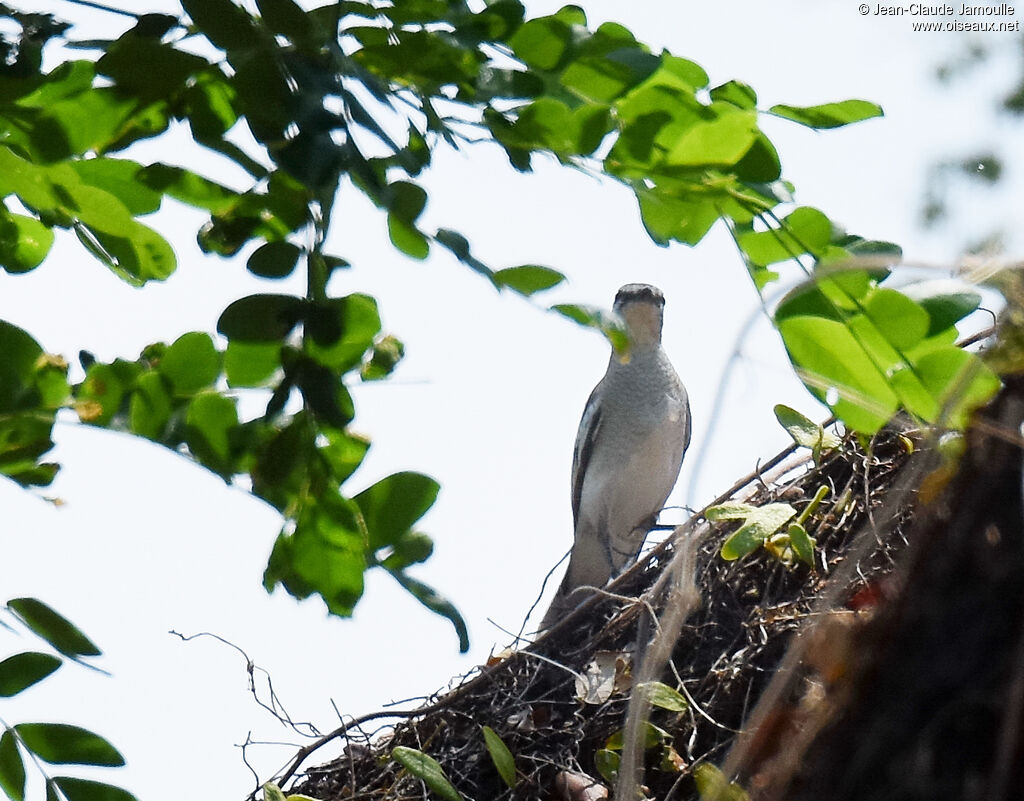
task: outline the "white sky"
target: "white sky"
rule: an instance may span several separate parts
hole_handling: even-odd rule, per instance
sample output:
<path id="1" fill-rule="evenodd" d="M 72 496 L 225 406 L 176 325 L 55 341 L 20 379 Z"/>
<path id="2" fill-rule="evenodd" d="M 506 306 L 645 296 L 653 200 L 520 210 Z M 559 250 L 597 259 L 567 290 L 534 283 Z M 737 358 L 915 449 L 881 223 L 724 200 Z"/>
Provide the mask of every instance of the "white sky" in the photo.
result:
<path id="1" fill-rule="evenodd" d="M 59 509 L 12 485 L 0 484 L 0 599 L 33 594 L 68 615 L 104 649 L 109 679 L 71 666 L 3 707 L 3 720 L 60 720 L 82 725 L 108 737 L 127 756 L 128 768 L 96 775 L 125 786 L 146 801 L 200 791 L 207 797 L 242 798 L 253 786 L 236 745 L 246 740 L 298 742 L 248 697 L 244 659 L 211 639 L 183 643 L 166 632 L 213 632 L 238 645 L 273 677 L 274 687 L 295 720 L 312 721 L 324 732 L 338 725 L 331 699 L 344 714 L 365 714 L 392 700 L 431 693 L 508 641 L 498 626 L 517 631 L 546 573 L 571 544 L 568 475 L 579 413 L 608 356 L 602 339 L 511 295 L 497 295 L 486 282 L 442 253 L 422 264 L 403 258 L 387 244 L 384 217 L 348 191 L 338 202 L 332 250 L 357 265 L 332 283 L 333 292 L 368 291 L 380 300 L 385 327 L 405 341 L 408 355 L 391 383 L 356 388 L 357 427 L 375 438 L 367 462 L 346 486 L 353 493 L 395 470 L 415 469 L 437 477 L 444 489 L 422 527 L 436 538 L 435 555 L 414 573 L 453 599 L 469 623 L 474 648 L 461 658 L 449 623 L 427 612 L 385 575 L 368 575 L 367 592 L 352 621 L 328 619 L 318 599 L 299 604 L 281 591 L 270 597 L 261 588 L 262 571 L 280 522 L 273 510 L 169 452 L 126 437 L 62 422 L 55 455 L 65 468 L 49 492 L 66 502 Z M 775 103 L 808 104 L 859 97 L 882 103 L 887 118 L 820 134 L 781 121 L 765 120 L 800 203 L 819 207 L 854 233 L 900 242 L 912 260 L 948 265 L 962 240 L 981 236 L 1009 197 L 1007 189 L 992 199 L 972 196 L 945 236 L 923 236 L 916 224 L 927 164 L 1012 132 L 988 110 L 1019 72 L 1009 55 L 982 68 L 972 82 L 941 91 L 931 79 L 936 65 L 967 47 L 968 34 L 910 32 L 911 19 L 861 16 L 854 1 L 682 4 L 659 0 L 633 4 L 601 0 L 586 4 L 592 26 L 609 18 L 627 24 L 641 40 L 699 62 L 715 84 L 736 77 L 755 86 L 763 109 Z M 629 191 L 538 159 L 534 175 L 517 175 L 494 146 L 453 153 L 440 147 L 423 182 L 431 194 L 425 224 L 452 227 L 469 236 L 475 255 L 494 267 L 540 262 L 566 272 L 572 281 L 536 303 L 579 302 L 609 306 L 617 286 L 634 280 L 655 283 L 667 294 L 665 344 L 690 393 L 696 435 L 672 501 L 698 507 L 787 441 L 770 410 L 781 401 L 817 417 L 821 412 L 790 375 L 781 345 L 763 320 L 741 344 L 743 358 L 732 378 L 718 431 L 705 440 L 718 382 L 740 329 L 757 307 L 755 294 L 725 232 L 717 227 L 699 247 L 659 249 L 647 239 Z M 193 240 L 203 216 L 169 202 L 152 223 L 175 244 L 180 269 L 167 283 L 140 291 L 121 283 L 72 242 L 62 242 L 44 266 L 27 276 L 0 276 L 0 316 L 29 330 L 47 350 L 73 356 L 84 346 L 102 359 L 134 357 L 147 342 L 173 339 L 187 330 L 213 330 L 220 310 L 235 296 L 279 289 L 246 274 L 243 263 L 202 256 Z M 14 4 L 85 21 L 84 37 L 121 32 L 121 20 L 57 2 Z M 264 779 L 290 758 L 293 746 L 255 746 L 247 755 Z M 164 144 L 134 151 L 139 160 L 174 160 L 179 151 Z M 1 633 L 0 657 L 36 643 Z M 698 451 L 709 449 L 692 495 L 686 495 Z M 527 2 L 532 17 L 556 10 L 558 2 Z M 130 2 L 132 11 L 171 9 L 163 3 Z M 988 45 L 1007 35 L 991 33 L 974 39 Z"/>

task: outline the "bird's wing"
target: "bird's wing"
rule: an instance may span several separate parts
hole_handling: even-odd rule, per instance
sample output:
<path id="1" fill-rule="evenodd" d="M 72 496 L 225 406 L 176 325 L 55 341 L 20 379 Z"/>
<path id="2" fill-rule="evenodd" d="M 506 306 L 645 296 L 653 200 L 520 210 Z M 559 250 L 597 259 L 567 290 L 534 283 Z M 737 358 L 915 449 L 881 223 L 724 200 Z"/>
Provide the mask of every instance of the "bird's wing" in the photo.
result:
<path id="1" fill-rule="evenodd" d="M 574 529 L 578 521 L 584 479 L 586 474 L 601 420 L 601 404 L 599 398 L 600 382 L 592 392 L 587 401 L 580 423 L 574 450 L 572 473 L 572 506 Z"/>

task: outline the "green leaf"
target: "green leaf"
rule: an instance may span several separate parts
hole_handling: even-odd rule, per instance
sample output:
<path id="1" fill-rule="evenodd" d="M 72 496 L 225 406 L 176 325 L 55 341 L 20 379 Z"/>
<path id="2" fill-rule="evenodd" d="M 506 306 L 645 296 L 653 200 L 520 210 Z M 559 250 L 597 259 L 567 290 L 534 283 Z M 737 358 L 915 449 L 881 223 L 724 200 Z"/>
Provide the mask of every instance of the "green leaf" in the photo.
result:
<path id="1" fill-rule="evenodd" d="M 52 464 L 38 464 L 38 459 L 53 447 L 52 434 L 54 418 L 51 413 L 28 412 L 14 415 L 0 415 L 0 474 L 5 475 L 23 486 L 47 486 L 52 482 L 58 467 Z"/>
<path id="2" fill-rule="evenodd" d="M 516 267 L 508 268 L 496 271 L 493 275 L 493 279 L 499 286 L 507 287 L 520 294 L 527 296 L 550 289 L 565 281 L 565 277 L 562 273 L 546 267 L 535 265 L 523 265 Z"/>
<path id="3" fill-rule="evenodd" d="M 249 258 L 246 265 L 248 270 L 255 275 L 266 278 L 275 279 L 285 278 L 291 274 L 295 268 L 302 249 L 292 243 L 284 241 L 276 241 L 266 243 L 258 248 Z"/>
<path id="4" fill-rule="evenodd" d="M 288 423 L 276 432 L 268 432 L 269 438 L 257 455 L 256 463 L 250 468 L 254 493 L 283 511 L 299 496 L 304 492 L 310 465 L 315 464 L 317 434 L 305 411 L 299 411 Z"/>
<path id="5" fill-rule="evenodd" d="M 749 801 L 749 796 L 737 783 L 729 783 L 720 769 L 709 763 L 704 762 L 695 766 L 693 773 L 695 781 L 701 801 Z"/>
<path id="6" fill-rule="evenodd" d="M 800 285 L 786 295 L 777 306 L 773 317 L 777 324 L 788 318 L 800 316 L 811 316 L 846 322 L 859 307 L 876 283 L 866 270 L 816 270 L 812 283 Z"/>
<path id="7" fill-rule="evenodd" d="M 80 156 L 92 151 L 99 153 L 112 146 L 123 133 L 129 121 L 138 109 L 135 101 L 120 94 L 110 86 L 90 89 L 76 96 L 59 100 L 45 107 L 37 119 L 32 144 L 38 152 L 40 162 L 66 162 L 71 156 Z M 161 127 L 167 123 L 163 117 Z"/>
<path id="8" fill-rule="evenodd" d="M 39 393 L 41 406 L 46 409 L 55 410 L 62 408 L 68 399 L 70 389 L 67 379 L 68 366 L 62 357 L 47 355 L 35 362 L 35 386 Z"/>
<path id="9" fill-rule="evenodd" d="M 60 659 L 49 654 L 34 652 L 23 652 L 11 656 L 0 662 L 0 697 L 11 697 L 30 687 L 50 675 L 60 667 L 62 663 Z"/>
<path id="10" fill-rule="evenodd" d="M 169 244 L 154 230 L 129 218 L 122 220 L 116 232 L 112 231 L 116 224 L 104 221 L 102 227 L 85 222 L 83 213 L 83 222 L 74 228 L 81 241 L 85 232 L 95 240 L 101 250 L 90 248 L 90 252 L 120 278 L 133 286 L 141 286 L 151 280 L 165 280 L 177 269 L 175 255 Z M 95 219 L 92 211 L 105 206 L 109 208 L 111 204 L 99 204 L 91 207 L 87 215 Z"/>
<path id="11" fill-rule="evenodd" d="M 415 222 L 422 213 L 427 201 L 427 193 L 416 184 L 406 181 L 397 181 L 388 186 L 386 194 L 386 204 L 388 208 L 387 224 L 390 238 L 395 247 L 407 255 L 417 259 L 424 259 L 429 253 L 429 243 L 426 238 L 416 227 Z"/>
<path id="12" fill-rule="evenodd" d="M 4 355 L 0 360 L 0 413 L 11 412 L 20 407 L 29 400 L 26 395 L 33 383 L 35 363 L 43 352 L 41 346 L 24 330 L 0 319 L 0 352 Z"/>
<path id="13" fill-rule="evenodd" d="M 216 149 L 222 149 L 229 157 L 234 158 L 231 143 L 221 138 L 235 124 L 238 116 L 234 107 L 235 92 L 228 80 L 220 71 L 210 70 L 195 77 L 194 82 L 185 89 L 184 100 L 188 122 L 192 130 L 193 137 L 199 142 Z M 266 174 L 265 168 L 255 163 L 250 164 L 250 158 L 240 151 L 238 162 L 248 171 L 252 172 L 255 165 L 256 178 Z"/>
<path id="14" fill-rule="evenodd" d="M 235 400 L 224 396 L 214 391 L 205 391 L 196 395 L 188 406 L 185 419 L 186 425 L 186 440 L 191 451 L 204 465 L 226 478 L 234 472 L 234 456 L 232 444 L 232 434 L 237 430 L 239 423 Z"/>
<path id="15" fill-rule="evenodd" d="M 264 801 L 286 801 L 286 797 L 280 787 L 272 782 L 268 782 L 263 785 L 264 797 Z"/>
<path id="16" fill-rule="evenodd" d="M 433 239 L 450 251 L 457 259 L 485 277 L 494 282 L 494 271 L 471 254 L 468 240 L 458 232 L 447 229 L 438 229 Z"/>
<path id="17" fill-rule="evenodd" d="M 769 231 L 743 233 L 738 238 L 739 246 L 755 266 L 764 266 L 788 260 L 804 253 L 819 254 L 828 244 L 832 235 L 832 224 L 828 217 L 816 209 L 808 207 L 799 207 L 784 218 L 780 227 Z"/>
<path id="18" fill-rule="evenodd" d="M 300 361 L 296 372 L 295 381 L 301 392 L 308 408 L 320 421 L 341 430 L 353 419 L 355 412 L 351 396 L 336 371 L 311 359 L 305 358 Z"/>
<path id="19" fill-rule="evenodd" d="M 680 83 L 694 90 L 706 87 L 710 79 L 704 69 L 694 62 L 684 58 L 672 55 L 666 52 L 662 56 L 662 69 L 663 75 L 671 76 L 670 83 Z"/>
<path id="20" fill-rule="evenodd" d="M 240 112 L 244 112 L 249 127 L 256 140 L 263 142 L 281 142 L 285 132 L 296 116 L 296 94 L 292 92 L 287 75 L 282 66 L 280 55 L 275 46 L 242 51 L 232 55 L 231 62 L 235 72 L 231 79 L 231 86 L 236 95 Z M 303 141 L 296 137 L 289 141 L 308 144 L 308 135 Z M 281 145 L 277 157 L 279 162 L 285 150 Z"/>
<path id="21" fill-rule="evenodd" d="M 742 109 L 752 110 L 756 108 L 757 96 L 753 88 L 746 84 L 735 80 L 731 80 L 710 90 L 710 95 L 713 101 L 721 101 L 730 103 Z"/>
<path id="22" fill-rule="evenodd" d="M 102 157 L 72 161 L 70 164 L 83 183 L 102 189 L 119 200 L 132 215 L 140 215 L 152 213 L 159 209 L 161 204 L 161 193 L 148 186 L 142 178 L 145 170 L 139 164 L 131 160 Z"/>
<path id="23" fill-rule="evenodd" d="M 321 596 L 332 614 L 345 617 L 350 616 L 363 591 L 363 574 L 366 569 L 365 535 L 361 527 L 358 506 L 333 490 L 327 490 L 313 503 L 304 504 L 296 517 L 294 533 L 282 532 L 275 543 L 264 577 L 264 586 L 270 592 L 279 582 L 295 597 L 302 599 L 315 593 Z"/>
<path id="24" fill-rule="evenodd" d="M 975 311 L 982 302 L 981 294 L 962 282 L 944 279 L 916 283 L 901 288 L 901 292 L 922 307 L 928 315 L 930 322 L 928 327 L 927 336 L 931 337 L 948 328 Z"/>
<path id="25" fill-rule="evenodd" d="M 874 433 L 892 417 L 898 407 L 898 396 L 847 325 L 838 321 L 809 316 L 793 316 L 776 322 L 791 358 L 809 391 L 827 404 L 848 427 L 866 434 Z"/>
<path id="26" fill-rule="evenodd" d="M 647 189 L 638 185 L 634 189 L 638 200 L 643 224 L 648 234 L 657 245 L 667 246 L 673 239 L 693 246 L 701 241 L 721 215 L 715 203 L 696 198 L 678 198 L 657 190 Z"/>
<path id="27" fill-rule="evenodd" d="M 23 761 L 18 749 L 16 741 L 10 730 L 5 730 L 0 737 L 0 787 L 11 801 L 24 801 L 26 776 Z"/>
<path id="28" fill-rule="evenodd" d="M 394 247 L 406 255 L 419 260 L 425 259 L 429 254 L 429 243 L 425 236 L 413 225 L 389 213 L 387 220 L 389 237 Z"/>
<path id="29" fill-rule="evenodd" d="M 898 350 L 907 350 L 919 343 L 928 333 L 930 325 L 930 317 L 924 309 L 904 294 L 896 290 L 881 287 L 870 293 L 864 305 L 864 312 L 880 333 L 892 347 Z"/>
<path id="30" fill-rule="evenodd" d="M 7 212 L 0 204 L 0 265 L 8 272 L 14 274 L 28 272 L 41 264 L 51 249 L 54 239 L 52 230 L 35 218 Z"/>
<path id="31" fill-rule="evenodd" d="M 423 781 L 427 788 L 441 797 L 450 801 L 462 801 L 462 796 L 450 782 L 441 766 L 435 759 L 424 753 L 415 749 L 403 746 L 397 746 L 392 751 L 392 757 L 414 776 Z"/>
<path id="32" fill-rule="evenodd" d="M 229 339 L 249 343 L 279 343 L 291 332 L 301 319 L 304 305 L 303 299 L 294 296 L 275 294 L 259 294 L 248 296 L 232 302 L 221 315 L 217 324 L 217 331 Z"/>
<path id="33" fill-rule="evenodd" d="M 522 25 L 509 41 L 515 55 L 527 65 L 539 70 L 552 70 L 556 68 L 569 48 L 572 40 L 572 30 L 569 24 L 553 16 L 549 16 L 531 20 Z"/>
<path id="34" fill-rule="evenodd" d="M 234 211 L 242 196 L 232 190 L 188 170 L 160 163 L 156 163 L 144 168 L 136 176 L 144 185 L 157 192 L 166 194 L 183 203 L 209 211 L 217 215 L 227 215 Z"/>
<path id="35" fill-rule="evenodd" d="M 1001 386 L 998 376 L 980 360 L 977 355 L 953 346 L 947 346 L 925 354 L 914 365 L 916 373 L 923 385 L 937 401 L 941 411 L 940 422 L 951 428 L 961 429 L 966 426 L 970 413 L 990 399 Z"/>
<path id="36" fill-rule="evenodd" d="M 182 6 L 197 27 L 214 45 L 228 51 L 250 47 L 256 42 L 256 30 L 251 17 L 241 8 L 229 0 L 182 0 Z"/>
<path id="37" fill-rule="evenodd" d="M 113 767 L 124 766 L 124 760 L 120 753 L 106 740 L 91 732 L 76 726 L 56 723 L 22 723 L 14 727 L 17 734 L 26 747 L 49 764 L 80 764 Z"/>
<path id="38" fill-rule="evenodd" d="M 344 372 L 361 363 L 367 350 L 372 347 L 374 340 L 381 328 L 381 322 L 375 298 L 362 294 L 353 294 L 342 298 L 335 298 L 315 302 L 308 308 L 306 326 L 306 351 L 319 362 L 339 372 Z"/>
<path id="39" fill-rule="evenodd" d="M 94 64 L 90 61 L 79 60 L 66 62 L 60 65 L 45 76 L 45 83 L 18 100 L 18 105 L 31 108 L 43 108 L 61 98 L 75 96 L 90 88 L 94 77 Z"/>
<path id="40" fill-rule="evenodd" d="M 578 57 L 569 62 L 560 78 L 562 84 L 583 98 L 598 103 L 608 103 L 619 97 L 626 91 L 640 83 L 654 72 L 660 64 L 660 59 L 638 46 L 628 46 L 599 55 Z"/>
<path id="41" fill-rule="evenodd" d="M 158 441 L 162 439 L 173 410 L 173 401 L 159 372 L 151 371 L 140 376 L 132 393 L 129 406 L 129 424 L 133 432 L 141 436 Z"/>
<path id="42" fill-rule="evenodd" d="M 595 752 L 595 766 L 598 772 L 608 784 L 614 785 L 617 781 L 621 758 L 620 754 L 613 750 L 607 748 L 599 749 Z"/>
<path id="43" fill-rule="evenodd" d="M 0 194 L 6 195 L 15 193 L 29 206 L 37 211 L 44 210 L 54 211 L 60 207 L 61 203 L 53 183 L 49 180 L 52 169 L 38 165 L 17 155 L 8 147 L 0 145 Z M 78 180 L 76 176 L 69 170 L 73 179 Z"/>
<path id="44" fill-rule="evenodd" d="M 609 107 L 599 104 L 585 104 L 573 109 L 557 98 L 542 97 L 519 110 L 518 117 L 513 125 L 504 124 L 494 115 L 488 116 L 495 138 L 508 147 L 530 150 L 537 149 L 546 149 L 563 158 L 593 153 L 610 129 Z"/>
<path id="45" fill-rule="evenodd" d="M 814 566 L 814 547 L 815 543 L 814 539 L 809 536 L 804 526 L 799 523 L 794 523 L 789 525 L 787 533 L 792 550 L 799 560 L 809 565 Z"/>
<path id="46" fill-rule="evenodd" d="M 397 542 L 430 508 L 436 500 L 440 487 L 437 481 L 425 475 L 413 472 L 400 472 L 383 478 L 353 498 L 362 513 L 368 534 L 370 549 L 376 549 Z"/>
<path id="47" fill-rule="evenodd" d="M 340 484 L 349 478 L 362 462 L 370 446 L 370 440 L 364 436 L 347 431 L 335 430 L 324 431 L 327 441 L 325 445 L 320 446 L 320 453 L 329 464 L 335 481 Z"/>
<path id="48" fill-rule="evenodd" d="M 390 571 L 401 571 L 414 564 L 423 562 L 430 557 L 433 551 L 433 540 L 427 535 L 421 532 L 413 531 L 408 531 L 386 549 L 389 553 L 379 564 Z"/>
<path id="49" fill-rule="evenodd" d="M 234 387 L 260 387 L 267 386 L 281 366 L 281 346 L 278 342 L 264 343 L 254 343 L 234 340 L 229 342 L 224 355 L 224 366 L 229 386 Z"/>
<path id="50" fill-rule="evenodd" d="M 774 407 L 775 415 L 780 424 L 786 429 L 797 445 L 811 449 L 816 452 L 833 450 L 841 445 L 841 440 L 835 434 L 826 431 L 821 425 L 814 422 L 799 412 L 785 405 L 779 404 Z"/>
<path id="51" fill-rule="evenodd" d="M 600 331 L 608 340 L 617 353 L 627 353 L 629 346 L 629 339 L 616 318 L 597 308 L 575 304 L 558 304 L 551 307 L 551 310 L 584 327 L 594 328 Z"/>
<path id="52" fill-rule="evenodd" d="M 459 642 L 460 653 L 467 653 L 470 645 L 467 627 L 463 618 L 454 605 L 447 599 L 440 595 L 431 587 L 399 570 L 388 570 L 390 574 L 425 607 L 449 620 L 455 629 Z"/>
<path id="53" fill-rule="evenodd" d="M 644 722 L 643 737 L 643 743 L 644 749 L 650 749 L 671 741 L 672 737 L 667 731 L 649 722 Z M 611 735 L 606 741 L 605 748 L 615 751 L 621 751 L 624 745 L 624 730 L 618 730 Z"/>
<path id="54" fill-rule="evenodd" d="M 115 786 L 99 782 L 77 778 L 60 776 L 54 777 L 53 781 L 69 801 L 137 801 L 134 795 L 123 789 Z"/>
<path id="55" fill-rule="evenodd" d="M 41 759 L 55 765 L 100 765 L 106 767 L 120 767 L 126 762 L 116 748 L 91 731 L 64 723 L 18 723 L 14 728 L 18 736 L 29 750 Z"/>
<path id="56" fill-rule="evenodd" d="M 220 375 L 221 359 L 210 336 L 202 332 L 191 332 L 183 335 L 168 347 L 160 360 L 158 367 L 160 373 L 168 378 L 177 395 L 182 396 L 190 396 L 202 389 L 212 386 Z"/>
<path id="57" fill-rule="evenodd" d="M 26 626 L 56 649 L 60 653 L 73 658 L 81 656 L 97 656 L 102 653 L 82 632 L 69 621 L 51 608 L 37 599 L 25 597 L 10 600 L 7 605 Z"/>
<path id="58" fill-rule="evenodd" d="M 83 422 L 103 426 L 108 425 L 118 410 L 125 395 L 125 386 L 117 372 L 110 364 L 94 363 L 87 369 L 85 380 L 78 386 L 76 407 Z"/>
<path id="59" fill-rule="evenodd" d="M 770 184 L 778 180 L 781 175 L 781 162 L 777 150 L 769 139 L 762 133 L 758 133 L 752 145 L 742 159 L 735 163 L 733 170 L 738 178 L 747 183 Z"/>
<path id="60" fill-rule="evenodd" d="M 699 166 L 730 166 L 736 164 L 750 149 L 758 135 L 756 112 L 735 109 L 732 105 L 719 105 L 716 116 L 711 120 L 694 124 L 674 142 L 665 157 L 666 165 L 694 167 Z"/>
<path id="61" fill-rule="evenodd" d="M 307 14 L 294 0 L 257 0 L 257 6 L 264 22 L 276 33 L 282 34 L 296 43 L 302 43 L 308 40 L 321 38 L 316 34 L 323 32 L 317 30 L 313 18 Z"/>
<path id="62" fill-rule="evenodd" d="M 787 503 L 770 503 L 756 508 L 746 504 L 734 503 L 710 507 L 706 512 L 706 516 L 709 521 L 725 520 L 738 518 L 744 521 L 740 528 L 729 537 L 723 545 L 720 552 L 723 559 L 731 561 L 751 553 L 767 539 L 777 532 L 791 519 L 796 515 L 796 510 Z"/>
<path id="63" fill-rule="evenodd" d="M 675 712 L 684 712 L 689 706 L 687 699 L 675 689 L 661 682 L 652 681 L 638 685 L 637 689 L 642 689 L 650 703 L 657 707 Z"/>
<path id="64" fill-rule="evenodd" d="M 120 93 L 130 95 L 145 103 L 173 100 L 177 94 L 183 90 L 191 77 L 209 67 L 209 63 L 202 57 L 177 49 L 173 45 L 161 42 L 159 36 L 141 36 L 134 31 L 129 31 L 108 47 L 96 65 L 98 72 L 113 79 Z"/>
<path id="65" fill-rule="evenodd" d="M 881 107 L 868 101 L 852 99 L 840 102 L 806 107 L 775 105 L 768 111 L 776 115 L 815 129 L 829 129 L 884 115 Z"/>
<path id="66" fill-rule="evenodd" d="M 388 335 L 374 342 L 372 353 L 369 360 L 364 363 L 360 371 L 360 376 L 363 381 L 371 381 L 380 380 L 390 375 L 404 356 L 404 346 L 402 342 L 392 335 Z"/>
<path id="67" fill-rule="evenodd" d="M 491 727 L 484 725 L 482 730 L 487 750 L 500 776 L 508 787 L 514 788 L 516 784 L 516 769 L 513 755 L 499 735 Z"/>
<path id="68" fill-rule="evenodd" d="M 390 214 L 405 222 L 414 223 L 423 212 L 428 198 L 426 191 L 416 184 L 408 181 L 396 181 L 388 186 L 385 195 L 385 202 Z"/>
<path id="69" fill-rule="evenodd" d="M 907 339 L 908 352 L 903 352 L 886 335 L 899 336 L 899 329 L 891 318 L 885 320 L 889 327 L 883 331 L 876 322 L 864 314 L 856 314 L 846 320 L 848 327 L 872 362 L 885 377 L 900 402 L 908 412 L 926 421 L 934 421 L 940 410 L 935 397 L 928 392 L 914 372 L 913 366 L 908 360 L 909 348 L 921 343 L 920 339 Z M 918 307 L 918 327 L 910 326 L 911 333 L 919 335 L 927 326 L 927 317 Z M 913 303 L 900 295 L 896 296 L 905 303 Z M 926 348 L 925 353 L 932 349 Z"/>

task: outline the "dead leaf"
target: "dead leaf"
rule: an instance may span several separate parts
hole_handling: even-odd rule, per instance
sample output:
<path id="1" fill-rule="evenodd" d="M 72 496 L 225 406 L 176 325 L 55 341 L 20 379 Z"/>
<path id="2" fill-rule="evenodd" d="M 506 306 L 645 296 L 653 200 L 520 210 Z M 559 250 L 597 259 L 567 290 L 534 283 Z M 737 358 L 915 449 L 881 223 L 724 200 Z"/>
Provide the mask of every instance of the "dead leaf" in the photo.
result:
<path id="1" fill-rule="evenodd" d="M 576 699 L 588 704 L 601 704 L 608 700 L 613 694 L 627 692 L 630 688 L 632 683 L 629 654 L 618 651 L 600 651 L 595 654 L 593 659 L 584 669 L 583 673 L 577 676 L 575 684 Z"/>
<path id="2" fill-rule="evenodd" d="M 506 722 L 509 727 L 521 732 L 532 732 L 536 730 L 532 716 L 531 710 L 527 708 L 523 708 L 507 718 Z"/>
<path id="3" fill-rule="evenodd" d="M 597 801 L 608 798 L 608 788 L 597 780 L 585 774 L 562 770 L 555 777 L 555 789 L 559 797 L 565 801 Z"/>
<path id="4" fill-rule="evenodd" d="M 501 663 L 508 659 L 514 652 L 510 648 L 506 648 L 495 654 L 491 654 L 486 661 L 485 665 L 489 668 Z"/>

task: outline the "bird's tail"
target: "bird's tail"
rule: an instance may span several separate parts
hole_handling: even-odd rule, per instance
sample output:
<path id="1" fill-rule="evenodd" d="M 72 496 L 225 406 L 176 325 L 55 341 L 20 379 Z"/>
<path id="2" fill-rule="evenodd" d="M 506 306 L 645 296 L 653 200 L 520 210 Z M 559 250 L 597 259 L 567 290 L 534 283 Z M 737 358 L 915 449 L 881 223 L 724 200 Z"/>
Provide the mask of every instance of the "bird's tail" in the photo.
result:
<path id="1" fill-rule="evenodd" d="M 546 631 L 558 623 L 563 619 L 590 595 L 591 591 L 587 588 L 573 586 L 570 580 L 570 573 L 568 570 L 541 621 L 540 631 Z"/>

